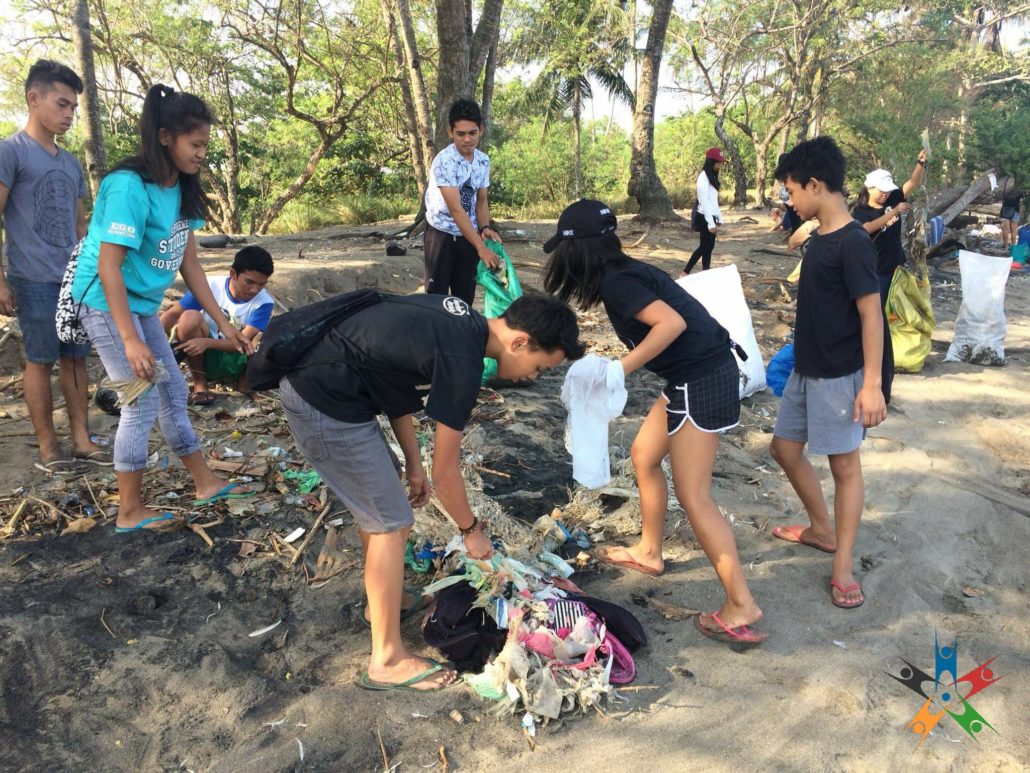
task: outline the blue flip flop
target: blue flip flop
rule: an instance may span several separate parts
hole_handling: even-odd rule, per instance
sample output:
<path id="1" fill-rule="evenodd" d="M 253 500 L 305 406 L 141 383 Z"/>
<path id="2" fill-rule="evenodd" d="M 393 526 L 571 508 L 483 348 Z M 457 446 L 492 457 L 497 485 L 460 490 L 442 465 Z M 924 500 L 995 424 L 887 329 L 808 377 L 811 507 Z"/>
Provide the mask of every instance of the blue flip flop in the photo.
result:
<path id="1" fill-rule="evenodd" d="M 192 502 L 194 506 L 200 506 L 212 504 L 222 500 L 235 499 L 240 499 L 254 496 L 255 492 L 250 492 L 239 494 L 230 493 L 236 488 L 243 484 L 240 482 L 234 482 L 227 485 L 213 496 L 206 498 L 196 499 Z"/>
<path id="2" fill-rule="evenodd" d="M 159 533 L 171 531 L 173 529 L 160 529 L 162 528 L 150 529 L 146 528 L 150 524 L 176 520 L 176 516 L 170 512 L 166 512 L 159 516 L 153 516 L 145 519 L 134 526 L 130 527 L 115 527 L 115 532 L 120 534 L 125 533 L 138 532 L 142 531 Z"/>

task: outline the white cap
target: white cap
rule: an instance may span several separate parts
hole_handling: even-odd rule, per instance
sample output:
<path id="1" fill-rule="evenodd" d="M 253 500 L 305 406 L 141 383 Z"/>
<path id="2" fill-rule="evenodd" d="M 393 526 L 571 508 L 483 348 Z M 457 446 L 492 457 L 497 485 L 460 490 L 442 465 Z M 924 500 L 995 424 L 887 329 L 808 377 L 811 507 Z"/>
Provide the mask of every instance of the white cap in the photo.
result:
<path id="1" fill-rule="evenodd" d="M 869 173 L 865 178 L 864 185 L 867 188 L 875 188 L 883 192 L 888 193 L 898 189 L 890 172 L 884 169 L 876 169 Z"/>

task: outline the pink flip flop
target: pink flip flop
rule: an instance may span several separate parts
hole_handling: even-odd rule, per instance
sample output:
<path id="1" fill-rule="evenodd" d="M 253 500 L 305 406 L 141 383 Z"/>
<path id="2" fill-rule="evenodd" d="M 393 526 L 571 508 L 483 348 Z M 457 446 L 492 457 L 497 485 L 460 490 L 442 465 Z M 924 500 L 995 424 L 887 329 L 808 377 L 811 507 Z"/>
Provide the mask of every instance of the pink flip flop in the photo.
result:
<path id="1" fill-rule="evenodd" d="M 834 597 L 832 591 L 835 587 L 845 597 L 850 593 L 856 591 L 862 592 L 862 587 L 860 583 L 856 582 L 848 586 L 844 586 L 835 580 L 831 579 L 830 583 L 831 589 L 831 600 L 834 606 L 844 609 L 852 609 L 862 606 L 865 600 L 863 592 L 861 600 L 849 603 L 845 601 L 838 602 Z"/>
<path id="2" fill-rule="evenodd" d="M 830 554 L 835 554 L 836 548 L 830 548 L 812 541 L 803 539 L 801 535 L 806 526 L 798 524 L 781 527 L 774 527 L 772 531 L 773 536 L 785 541 L 809 546 Z"/>
<path id="3" fill-rule="evenodd" d="M 764 642 L 768 637 L 768 633 L 756 631 L 748 625 L 731 628 L 722 621 L 715 612 L 710 615 L 700 614 L 694 618 L 695 627 L 706 637 L 724 643 L 755 646 Z M 713 630 L 704 625 L 702 621 L 706 616 L 717 624 L 721 630 Z"/>

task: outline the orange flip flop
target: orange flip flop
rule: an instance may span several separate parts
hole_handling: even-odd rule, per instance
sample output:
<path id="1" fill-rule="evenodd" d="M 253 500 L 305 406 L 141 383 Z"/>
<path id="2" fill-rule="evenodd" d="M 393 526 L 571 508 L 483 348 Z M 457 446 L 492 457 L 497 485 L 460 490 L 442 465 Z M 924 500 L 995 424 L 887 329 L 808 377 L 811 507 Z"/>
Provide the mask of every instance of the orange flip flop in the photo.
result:
<path id="1" fill-rule="evenodd" d="M 809 546 L 830 554 L 836 553 L 836 548 L 829 548 L 821 544 L 808 540 L 802 538 L 802 533 L 806 527 L 800 524 L 781 527 L 774 527 L 772 531 L 773 536 L 785 541 Z"/>

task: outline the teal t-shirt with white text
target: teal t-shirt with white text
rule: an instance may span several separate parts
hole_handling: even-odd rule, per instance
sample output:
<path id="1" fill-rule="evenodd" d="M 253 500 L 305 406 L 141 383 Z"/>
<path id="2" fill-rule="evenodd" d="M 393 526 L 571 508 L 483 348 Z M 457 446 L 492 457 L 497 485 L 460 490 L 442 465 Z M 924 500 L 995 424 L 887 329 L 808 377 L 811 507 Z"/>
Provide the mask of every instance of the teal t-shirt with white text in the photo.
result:
<path id="1" fill-rule="evenodd" d="M 127 247 L 122 273 L 131 312 L 149 317 L 157 313 L 165 292 L 174 281 L 182 263 L 190 232 L 203 226 L 204 220 L 185 218 L 181 212 L 181 193 L 179 183 L 167 188 L 145 180 L 135 171 L 124 170 L 111 173 L 102 181 L 87 234 L 83 242 L 72 290 L 73 300 L 104 311 L 110 310 L 97 273 L 100 246 L 103 242 Z"/>

